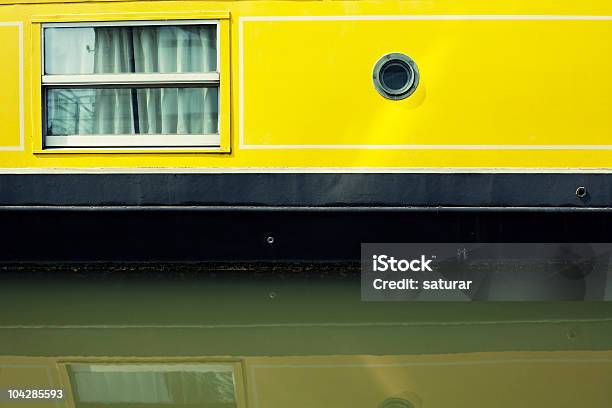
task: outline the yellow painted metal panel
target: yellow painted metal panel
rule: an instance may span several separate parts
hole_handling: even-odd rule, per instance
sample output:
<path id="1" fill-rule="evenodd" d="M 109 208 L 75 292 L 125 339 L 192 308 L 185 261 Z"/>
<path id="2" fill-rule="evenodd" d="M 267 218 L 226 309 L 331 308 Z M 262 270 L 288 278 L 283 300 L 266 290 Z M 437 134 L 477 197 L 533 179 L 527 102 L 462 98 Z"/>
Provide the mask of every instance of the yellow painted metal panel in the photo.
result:
<path id="1" fill-rule="evenodd" d="M 600 41 L 612 37 L 612 21 L 582 21 L 500 20 L 492 15 L 490 20 L 475 20 L 461 16 L 449 16 L 450 20 L 417 21 L 407 20 L 368 20 L 246 21 L 244 31 L 244 142 L 248 145 L 355 145 L 405 145 L 407 149 L 439 146 L 473 148 L 477 145 L 520 145 L 542 147 L 546 145 L 606 145 L 612 149 L 612 58 L 612 41 Z M 379 58 L 388 52 L 401 52 L 413 58 L 418 65 L 421 77 L 416 93 L 402 101 L 387 100 L 377 93 L 372 84 L 372 68 Z"/>
<path id="2" fill-rule="evenodd" d="M 612 134 L 611 81 L 607 76 L 612 64 L 611 46 L 612 4 L 605 0 L 590 0 L 585 2 L 544 0 L 492 2 L 478 0 L 421 2 L 415 1 L 388 2 L 364 1 L 226 2 L 159 1 L 143 3 L 127 1 L 0 5 L 0 22 L 20 21 L 24 26 L 25 151 L 0 151 L 0 168 L 33 169 L 60 168 L 256 168 L 319 168 L 380 170 L 397 169 L 481 168 L 494 171 L 501 168 L 520 169 L 612 169 L 612 152 L 608 138 Z M 40 66 L 40 38 L 36 28 L 41 17 L 88 21 L 169 15 L 173 18 L 199 18 L 204 15 L 223 19 L 228 34 L 221 52 L 222 61 L 228 61 L 226 88 L 222 93 L 223 149 L 232 153 L 204 152 L 198 150 L 134 151 L 81 151 L 72 153 L 36 154 L 41 149 Z M 422 72 L 422 82 L 416 94 L 400 102 L 387 101 L 375 92 L 371 80 L 372 66 L 381 53 L 403 51 L 414 58 Z M 363 21 L 367 16 L 395 16 L 544 16 L 542 20 L 412 21 L 407 20 Z M 283 22 L 243 21 L 244 41 L 240 41 L 240 19 L 267 16 L 338 16 L 359 21 L 287 21 Z M 510 144 L 512 150 L 458 148 L 447 144 Z M 5 61 L 18 61 L 17 49 L 3 48 Z M 434 144 L 445 149 L 425 149 L 405 144 Z M 240 138 L 241 113 L 244 117 L 242 147 Z M 15 84 L 3 78 L 3 90 Z M 244 71 L 240 71 L 241 49 L 244 53 Z M 244 109 L 240 109 L 240 93 L 244 91 Z M 296 143 L 309 148 L 286 148 Z M 373 144 L 376 149 L 363 149 L 363 144 Z"/>
<path id="3" fill-rule="evenodd" d="M 21 143 L 21 82 L 20 49 L 21 44 L 20 39 L 21 29 L 18 23 L 0 23 L 0 43 L 2 46 L 2 55 L 8 55 L 12 58 L 4 58 L 0 66 L 0 76 L 1 80 L 0 93 L 0 151 L 7 149 L 18 149 Z"/>

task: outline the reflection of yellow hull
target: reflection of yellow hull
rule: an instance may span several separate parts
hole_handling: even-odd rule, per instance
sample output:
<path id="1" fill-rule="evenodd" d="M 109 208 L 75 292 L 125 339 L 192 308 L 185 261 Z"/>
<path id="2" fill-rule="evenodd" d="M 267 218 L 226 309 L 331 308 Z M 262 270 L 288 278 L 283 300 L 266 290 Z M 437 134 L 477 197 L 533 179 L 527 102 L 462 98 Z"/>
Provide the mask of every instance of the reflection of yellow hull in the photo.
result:
<path id="1" fill-rule="evenodd" d="M 127 362 L 196 362 L 217 361 L 234 362 L 237 401 L 239 407 L 309 407 L 372 408 L 391 397 L 409 400 L 415 408 L 428 407 L 533 407 L 557 407 L 586 406 L 594 408 L 607 407 L 612 396 L 610 381 L 612 377 L 612 352 L 495 352 L 445 355 L 391 356 L 382 357 L 364 356 L 288 357 L 250 357 L 238 359 L 214 358 L 167 359 L 159 358 L 144 360 L 107 358 L 16 358 L 5 357 L 0 360 L 0 387 L 47 388 L 71 390 L 65 364 L 86 361 L 90 363 Z M 52 403 L 20 404 L 24 407 L 54 407 Z M 69 396 L 69 402 L 58 406 L 73 406 Z M 11 406 L 0 403 L 0 407 Z"/>
<path id="2" fill-rule="evenodd" d="M 109 268 L 104 278 L 84 272 L 73 279 L 56 270 L 57 279 L 36 280 L 36 275 L 23 271 L 22 279 L 0 285 L 0 310 L 13 310 L 0 315 L 0 387 L 61 387 L 69 391 L 77 381 L 67 373 L 87 372 L 86 365 L 96 365 L 97 371 L 120 373 L 114 388 L 124 390 L 129 382 L 119 364 L 140 365 L 140 372 L 158 370 L 163 363 L 227 365 L 234 369 L 238 407 L 261 408 L 375 408 L 389 396 L 423 402 L 413 408 L 531 407 L 544 408 L 571 407 L 609 408 L 612 397 L 612 315 L 610 302 L 486 302 L 464 303 L 409 302 L 361 302 L 358 281 L 336 275 L 340 269 L 322 269 L 318 272 L 331 278 L 276 266 L 273 276 L 260 270 L 252 276 L 248 268 L 233 272 L 221 269 L 192 280 L 186 269 L 180 275 L 169 266 L 152 272 L 149 264 L 135 280 L 128 267 L 114 273 Z M 155 277 L 157 273 L 176 277 L 168 280 Z M 87 388 L 99 396 L 105 395 L 95 387 Z"/>
<path id="3" fill-rule="evenodd" d="M 502 167 L 539 168 L 612 167 L 612 77 L 612 5 L 606 0 L 548 2 L 536 1 L 390 2 L 351 1 L 311 2 L 146 2 L 109 1 L 97 4 L 26 0 L 28 4 L 0 6 L 0 36 L 4 57 L 0 73 L 3 80 L 0 114 L 0 168 L 96 168 L 103 167 L 272 168 L 379 168 Z M 221 60 L 231 62 L 222 73 L 222 146 L 231 153 L 168 154 L 164 153 L 41 153 L 40 72 L 39 21 L 148 20 L 146 19 L 222 18 Z M 372 85 L 372 67 L 381 55 L 401 51 L 416 60 L 422 77 L 416 93 L 401 102 L 381 98 Z M 23 53 L 23 70 L 20 66 L 20 49 Z M 22 73 L 23 93 L 19 90 Z"/>

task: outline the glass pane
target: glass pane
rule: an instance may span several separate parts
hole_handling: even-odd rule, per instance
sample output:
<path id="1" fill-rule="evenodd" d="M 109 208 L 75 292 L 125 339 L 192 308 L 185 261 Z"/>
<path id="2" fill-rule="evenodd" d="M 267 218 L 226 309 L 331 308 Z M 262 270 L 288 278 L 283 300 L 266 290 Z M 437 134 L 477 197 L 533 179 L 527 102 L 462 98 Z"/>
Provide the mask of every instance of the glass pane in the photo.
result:
<path id="1" fill-rule="evenodd" d="M 45 57 L 45 74 L 97 74 L 120 73 L 162 73 L 205 72 L 216 71 L 217 62 L 216 51 L 216 25 L 181 25 L 179 26 L 140 26 L 120 27 L 112 26 L 90 27 L 64 27 L 44 29 Z"/>
<path id="2" fill-rule="evenodd" d="M 162 406 L 169 407 L 227 408 L 236 407 L 234 379 L 232 367 L 228 365 L 204 364 L 76 364 L 69 367 L 71 382 L 76 408 L 102 407 L 127 408 Z"/>
<path id="3" fill-rule="evenodd" d="M 84 135 L 141 134 L 218 134 L 218 88 L 52 88 L 46 90 L 46 135 L 51 136 Z"/>

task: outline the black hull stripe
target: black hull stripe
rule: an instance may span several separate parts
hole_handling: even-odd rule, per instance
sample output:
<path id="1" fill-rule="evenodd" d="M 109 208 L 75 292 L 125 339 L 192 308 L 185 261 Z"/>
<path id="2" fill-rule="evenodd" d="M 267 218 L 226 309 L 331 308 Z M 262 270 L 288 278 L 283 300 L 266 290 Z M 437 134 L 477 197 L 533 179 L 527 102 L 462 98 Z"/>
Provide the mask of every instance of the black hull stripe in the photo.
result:
<path id="1" fill-rule="evenodd" d="M 431 173 L 387 174 L 357 173 L 331 174 L 291 173 L 195 174 L 139 174 L 0 174 L 0 206 L 260 206 L 283 207 L 526 207 L 603 208 L 612 207 L 612 174 L 524 173 L 463 173 L 449 174 Z M 580 185 L 586 187 L 586 197 L 578 198 L 575 191 Z"/>

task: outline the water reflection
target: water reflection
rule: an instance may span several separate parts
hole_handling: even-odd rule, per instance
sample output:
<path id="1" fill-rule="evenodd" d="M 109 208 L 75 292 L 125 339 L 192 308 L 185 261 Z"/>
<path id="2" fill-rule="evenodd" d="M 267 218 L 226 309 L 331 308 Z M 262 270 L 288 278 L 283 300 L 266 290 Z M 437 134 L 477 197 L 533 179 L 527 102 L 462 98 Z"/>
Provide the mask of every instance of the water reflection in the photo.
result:
<path id="1" fill-rule="evenodd" d="M 398 408 L 495 406 L 506 407 L 608 406 L 612 396 L 612 309 L 610 302 L 462 303 L 361 302 L 358 265 L 269 265 L 112 265 L 16 266 L 2 268 L 0 295 L 0 388 L 14 387 L 63 388 L 67 394 L 66 400 L 17 405 L 43 407 L 105 407 L 122 408 L 147 407 L 371 407 Z M 0 407 L 14 407 L 14 403 L 0 398 Z"/>
<path id="2" fill-rule="evenodd" d="M 81 364 L 69 364 L 68 369 L 75 406 L 79 408 L 89 408 L 105 406 L 118 406 L 129 408 L 148 406 L 168 405 L 179 408 L 192 406 L 236 408 L 234 374 L 232 365 L 215 363 L 187 363 L 177 364 L 143 363 L 135 364 L 131 363 L 115 364 L 93 363 Z"/>

